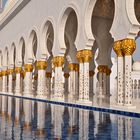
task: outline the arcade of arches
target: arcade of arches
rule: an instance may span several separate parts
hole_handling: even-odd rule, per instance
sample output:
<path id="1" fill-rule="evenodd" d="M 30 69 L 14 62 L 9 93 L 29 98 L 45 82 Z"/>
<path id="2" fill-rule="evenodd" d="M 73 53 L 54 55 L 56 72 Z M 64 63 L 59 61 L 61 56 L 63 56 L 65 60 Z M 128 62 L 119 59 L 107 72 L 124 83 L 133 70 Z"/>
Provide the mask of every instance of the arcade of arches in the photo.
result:
<path id="1" fill-rule="evenodd" d="M 52 20 L 46 20 L 42 28 L 40 26 L 39 33 L 33 25 L 28 36 L 25 37 L 18 34 L 19 41 L 14 42 L 14 36 L 9 46 L 5 43 L 6 47 L 2 47 L 0 54 L 0 91 L 4 94 L 36 98 L 40 98 L 54 101 L 58 101 L 90 105 L 94 105 L 96 103 L 101 103 L 110 104 L 110 77 L 112 65 L 111 58 L 111 53 L 113 48 L 117 56 L 117 99 L 116 104 L 121 106 L 133 108 L 132 95 L 132 80 L 131 76 L 132 68 L 132 56 L 136 48 L 135 38 L 138 37 L 140 17 L 140 4 L 139 0 L 131 1 L 130 3 L 126 2 L 127 0 L 88 0 L 83 5 L 87 5 L 83 14 L 75 10 L 74 6 L 65 8 L 64 12 L 61 11 L 60 19 L 57 27 Z M 94 78 L 97 78 L 98 83 L 98 87 L 94 87 Z M 8 26 L 9 22 L 1 31 Z M 5 109 L 6 103 L 2 104 Z M 94 73 L 97 68 L 98 73 Z M 96 68 L 95 60 L 98 65 Z M 94 57 L 96 53 L 98 57 Z"/>

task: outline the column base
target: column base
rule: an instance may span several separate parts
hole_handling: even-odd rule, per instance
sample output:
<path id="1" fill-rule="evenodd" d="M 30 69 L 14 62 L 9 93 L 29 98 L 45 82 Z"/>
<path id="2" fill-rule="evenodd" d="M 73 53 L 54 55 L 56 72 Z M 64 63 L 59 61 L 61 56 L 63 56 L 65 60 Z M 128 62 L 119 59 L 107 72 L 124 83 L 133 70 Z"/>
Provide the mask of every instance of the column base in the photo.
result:
<path id="1" fill-rule="evenodd" d="M 136 106 L 130 105 L 118 104 L 117 102 L 117 104 L 112 106 L 113 108 L 117 108 L 122 110 L 125 109 L 136 109 Z"/>
<path id="2" fill-rule="evenodd" d="M 23 94 L 24 97 L 29 97 L 33 98 L 34 96 L 33 97 L 32 93 L 28 92 L 29 93 L 25 92 Z"/>
<path id="3" fill-rule="evenodd" d="M 79 100 L 75 102 L 78 104 L 83 105 L 92 105 L 92 101 L 88 100 Z"/>
<path id="4" fill-rule="evenodd" d="M 64 97 L 59 98 L 61 97 L 55 97 L 51 100 L 63 102 L 65 101 L 64 98 Z"/>
<path id="5" fill-rule="evenodd" d="M 129 109 L 136 109 L 136 106 L 132 105 L 125 105 L 124 103 L 124 108 Z"/>
<path id="6" fill-rule="evenodd" d="M 96 96 L 98 97 L 96 98 L 105 98 L 105 95 L 100 94 Z"/>

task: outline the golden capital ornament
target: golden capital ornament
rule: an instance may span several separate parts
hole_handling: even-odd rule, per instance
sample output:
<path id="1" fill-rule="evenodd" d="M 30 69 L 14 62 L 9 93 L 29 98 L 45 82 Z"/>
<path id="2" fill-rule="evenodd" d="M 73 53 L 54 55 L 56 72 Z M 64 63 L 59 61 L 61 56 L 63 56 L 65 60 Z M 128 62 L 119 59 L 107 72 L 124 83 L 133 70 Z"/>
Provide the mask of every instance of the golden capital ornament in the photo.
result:
<path id="1" fill-rule="evenodd" d="M 134 39 L 124 39 L 122 42 L 122 49 L 123 53 L 125 56 L 129 56 L 133 54 L 136 49 L 136 43 Z"/>
<path id="2" fill-rule="evenodd" d="M 45 61 L 37 61 L 36 66 L 38 70 L 45 70 L 47 67 L 47 62 Z"/>
<path id="3" fill-rule="evenodd" d="M 57 56 L 53 58 L 53 63 L 54 67 L 62 67 L 64 64 L 64 56 Z"/>
<path id="4" fill-rule="evenodd" d="M 122 45 L 122 41 L 117 41 L 114 43 L 114 47 L 113 48 L 118 57 L 123 57 Z"/>

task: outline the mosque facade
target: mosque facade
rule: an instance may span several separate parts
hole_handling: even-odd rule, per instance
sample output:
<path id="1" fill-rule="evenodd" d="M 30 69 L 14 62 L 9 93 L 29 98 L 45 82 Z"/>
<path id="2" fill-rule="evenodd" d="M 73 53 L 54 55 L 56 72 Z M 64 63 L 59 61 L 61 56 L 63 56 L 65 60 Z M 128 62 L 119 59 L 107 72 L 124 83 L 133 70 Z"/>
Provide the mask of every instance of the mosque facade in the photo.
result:
<path id="1" fill-rule="evenodd" d="M 139 35 L 140 25 L 140 0 L 60 0 L 8 0 L 0 15 L 0 92 L 4 94 L 15 96 L 36 98 L 54 101 L 88 105 L 93 106 L 101 103 L 101 106 L 113 104 L 114 107 L 127 108 L 133 109 L 137 107 L 139 103 L 140 75 L 140 62 L 132 62 L 133 54 L 136 50 L 136 39 Z M 112 50 L 116 53 L 116 59 L 111 57 Z M 6 103 L 2 104 L 5 109 Z"/>

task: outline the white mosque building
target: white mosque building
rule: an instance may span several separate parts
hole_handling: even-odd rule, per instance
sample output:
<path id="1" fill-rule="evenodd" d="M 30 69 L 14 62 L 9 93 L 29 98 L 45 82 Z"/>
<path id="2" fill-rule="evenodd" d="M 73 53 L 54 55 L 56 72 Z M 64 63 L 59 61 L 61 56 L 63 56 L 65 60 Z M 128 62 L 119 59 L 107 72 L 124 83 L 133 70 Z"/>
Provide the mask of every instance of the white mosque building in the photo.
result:
<path id="1" fill-rule="evenodd" d="M 104 103 L 109 105 L 112 104 L 117 107 L 129 109 L 137 109 L 139 101 L 140 75 L 140 62 L 136 62 L 132 63 L 133 54 L 136 49 L 136 39 L 139 35 L 140 29 L 140 0 L 57 0 L 8 0 L 0 15 L 0 93 L 8 95 L 41 99 L 62 102 L 67 102 L 75 104 L 80 104 L 93 106 L 99 104 L 104 107 Z M 2 98 L 1 102 L 3 110 L 7 104 Z M 111 57 L 112 49 L 116 54 L 116 58 Z"/>

